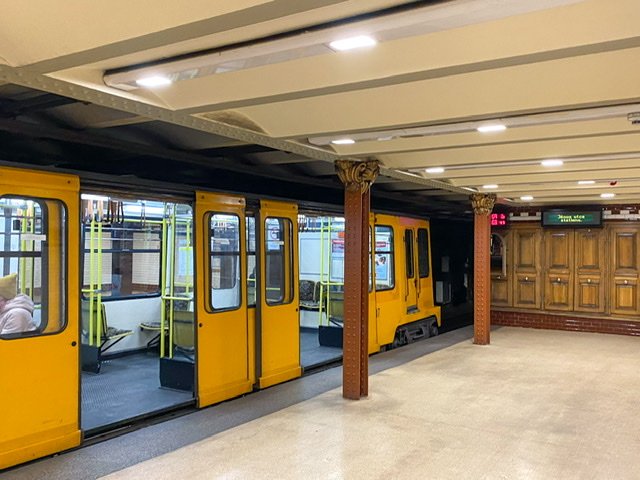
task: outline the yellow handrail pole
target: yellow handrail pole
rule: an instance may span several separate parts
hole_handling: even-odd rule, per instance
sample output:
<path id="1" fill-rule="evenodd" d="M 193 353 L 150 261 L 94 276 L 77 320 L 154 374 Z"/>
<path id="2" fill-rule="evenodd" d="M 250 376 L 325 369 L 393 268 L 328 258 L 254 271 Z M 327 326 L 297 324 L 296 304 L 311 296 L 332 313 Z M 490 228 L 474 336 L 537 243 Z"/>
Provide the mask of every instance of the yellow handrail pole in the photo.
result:
<path id="1" fill-rule="evenodd" d="M 164 212 L 162 222 L 161 258 L 161 301 L 160 324 L 160 357 L 164 357 L 164 352 L 165 338 L 164 329 L 166 317 L 166 302 L 165 298 L 166 294 L 166 269 L 167 251 L 166 253 L 167 245 L 166 246 L 167 238 L 167 206 L 165 203 L 164 208 Z"/>
<path id="2" fill-rule="evenodd" d="M 20 291 L 24 293 L 26 285 L 26 259 L 20 256 L 19 261 Z M 27 228 L 28 216 L 27 212 L 21 209 L 17 209 L 17 214 L 21 219 L 20 232 L 22 234 L 27 233 Z M 26 248 L 26 241 L 22 239 L 22 235 L 21 235 L 20 248 L 20 252 L 24 252 Z"/>
<path id="3" fill-rule="evenodd" d="M 31 255 L 30 264 L 30 277 L 29 296 L 33 299 L 35 292 L 35 257 Z M 30 226 L 30 233 L 35 234 L 35 209 L 34 204 L 32 201 L 28 208 L 29 212 L 29 218 L 31 219 Z M 35 240 L 31 240 L 31 246 L 30 250 L 31 252 L 35 251 Z"/>
<path id="4" fill-rule="evenodd" d="M 177 237 L 176 232 L 177 228 L 176 219 L 176 205 L 173 205 L 171 220 L 172 229 L 171 233 L 170 252 L 171 250 L 170 265 L 170 295 L 169 326 L 169 358 L 173 358 L 173 333 L 174 311 L 174 281 L 175 273 L 176 251 L 176 241 Z"/>
<path id="5" fill-rule="evenodd" d="M 103 240 L 102 235 L 102 218 L 97 224 L 98 241 L 97 254 L 98 267 L 97 270 L 97 280 L 96 284 L 97 292 L 97 323 L 96 327 L 97 333 L 96 338 L 97 342 L 96 345 L 100 346 L 102 335 L 102 265 L 103 261 L 102 256 L 102 244 Z"/>
<path id="6" fill-rule="evenodd" d="M 95 221 L 92 215 L 90 224 L 89 237 L 90 245 L 89 268 L 89 344 L 94 346 L 94 302 L 95 282 L 94 284 L 95 276 L 95 254 L 94 250 L 95 246 L 94 235 L 95 225 Z"/>
<path id="7" fill-rule="evenodd" d="M 191 244 L 191 219 L 187 219 L 186 224 L 186 244 L 187 248 L 185 257 L 186 265 L 186 270 L 185 268 L 186 276 L 186 282 L 185 289 L 186 293 L 189 293 L 191 285 L 189 279 L 192 275 L 191 271 L 193 250 Z"/>

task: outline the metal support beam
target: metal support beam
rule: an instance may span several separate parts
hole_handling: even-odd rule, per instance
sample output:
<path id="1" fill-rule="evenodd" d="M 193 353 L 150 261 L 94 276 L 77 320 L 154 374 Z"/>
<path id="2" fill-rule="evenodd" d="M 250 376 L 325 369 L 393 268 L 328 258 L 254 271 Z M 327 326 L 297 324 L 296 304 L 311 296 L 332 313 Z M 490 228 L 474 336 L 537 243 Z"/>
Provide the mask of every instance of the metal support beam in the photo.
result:
<path id="1" fill-rule="evenodd" d="M 344 318 L 343 341 L 343 398 L 356 400 L 368 395 L 368 290 L 369 268 L 369 221 L 370 187 L 379 173 L 379 162 L 375 160 L 360 162 L 340 160 L 335 163 L 339 178 L 345 186 L 345 219 L 346 223 L 345 240 Z"/>
<path id="2" fill-rule="evenodd" d="M 470 198 L 474 213 L 474 343 L 480 345 L 488 345 L 490 341 L 490 234 L 491 229 L 490 220 L 490 215 L 496 200 L 496 194 L 472 194 Z"/>

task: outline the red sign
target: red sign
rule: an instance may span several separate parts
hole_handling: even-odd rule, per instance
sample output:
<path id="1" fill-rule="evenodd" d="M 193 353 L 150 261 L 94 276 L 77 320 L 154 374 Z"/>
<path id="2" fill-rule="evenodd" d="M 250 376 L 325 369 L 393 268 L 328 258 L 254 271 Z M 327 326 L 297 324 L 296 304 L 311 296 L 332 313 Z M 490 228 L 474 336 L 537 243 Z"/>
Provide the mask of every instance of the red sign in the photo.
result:
<path id="1" fill-rule="evenodd" d="M 507 215 L 503 213 L 492 213 L 490 218 L 491 220 L 491 226 L 506 226 L 507 224 Z"/>

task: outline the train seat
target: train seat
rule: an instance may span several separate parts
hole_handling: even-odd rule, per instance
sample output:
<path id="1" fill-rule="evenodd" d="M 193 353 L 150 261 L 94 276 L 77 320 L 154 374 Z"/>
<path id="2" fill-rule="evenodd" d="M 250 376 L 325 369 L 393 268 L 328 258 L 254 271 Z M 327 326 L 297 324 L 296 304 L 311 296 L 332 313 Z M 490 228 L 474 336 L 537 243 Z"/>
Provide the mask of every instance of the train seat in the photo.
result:
<path id="1" fill-rule="evenodd" d="M 99 373 L 103 354 L 108 350 L 125 338 L 133 334 L 133 330 L 116 328 L 108 325 L 107 316 L 107 312 L 104 304 L 100 304 L 100 319 L 98 319 L 98 312 L 97 305 L 93 305 L 93 314 L 91 314 L 88 302 L 83 302 L 82 312 L 83 362 L 83 369 Z M 99 346 L 92 343 L 97 340 L 98 320 L 100 320 L 100 330 Z M 94 355 L 86 355 L 87 349 L 95 349 Z M 94 337 L 90 338 L 90 331 Z"/>

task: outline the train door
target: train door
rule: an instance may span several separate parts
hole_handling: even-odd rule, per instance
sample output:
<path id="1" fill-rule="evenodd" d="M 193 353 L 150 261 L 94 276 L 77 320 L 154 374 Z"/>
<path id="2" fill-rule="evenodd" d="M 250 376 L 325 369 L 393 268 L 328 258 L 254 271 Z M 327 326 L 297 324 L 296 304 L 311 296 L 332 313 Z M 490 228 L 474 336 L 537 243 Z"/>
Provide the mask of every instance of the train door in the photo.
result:
<path id="1" fill-rule="evenodd" d="M 79 389 L 78 346 L 79 333 L 77 300 L 78 278 L 77 244 L 78 240 L 79 180 L 73 176 L 31 172 L 0 167 L 0 294 L 1 298 L 0 329 L 0 469 L 79 445 L 81 439 L 78 408 Z"/>
<path id="2" fill-rule="evenodd" d="M 157 200 L 82 192 L 82 241 L 81 338 L 81 426 L 86 435 L 92 435 L 142 416 L 193 403 L 194 367 L 194 351 L 193 214 L 191 205 Z"/>
<path id="3" fill-rule="evenodd" d="M 418 313 L 418 281 L 416 273 L 416 266 L 415 233 L 413 228 L 405 228 L 404 231 L 405 272 L 405 276 L 404 280 L 405 286 L 405 296 L 406 314 Z"/>
<path id="4" fill-rule="evenodd" d="M 245 201 L 243 197 L 197 192 L 196 197 L 196 261 L 198 326 L 197 331 L 197 388 L 198 406 L 203 407 L 251 391 L 253 384 L 252 366 L 249 362 L 250 348 L 247 309 L 247 291 L 246 252 Z"/>
<path id="5" fill-rule="evenodd" d="M 301 375 L 300 355 L 298 286 L 297 257 L 298 259 L 297 205 L 281 202 L 261 201 L 259 213 L 259 246 L 260 266 L 259 305 L 257 335 L 257 359 L 259 386 L 263 388 Z"/>

